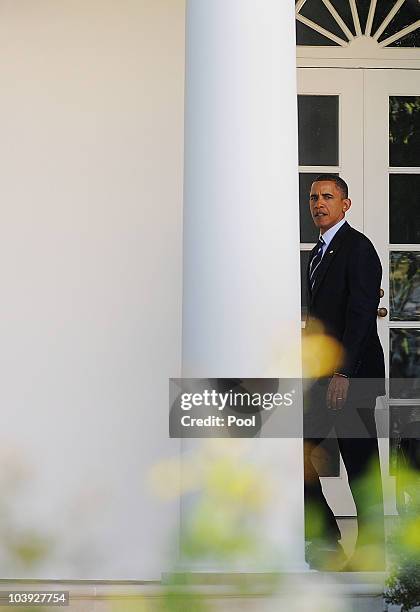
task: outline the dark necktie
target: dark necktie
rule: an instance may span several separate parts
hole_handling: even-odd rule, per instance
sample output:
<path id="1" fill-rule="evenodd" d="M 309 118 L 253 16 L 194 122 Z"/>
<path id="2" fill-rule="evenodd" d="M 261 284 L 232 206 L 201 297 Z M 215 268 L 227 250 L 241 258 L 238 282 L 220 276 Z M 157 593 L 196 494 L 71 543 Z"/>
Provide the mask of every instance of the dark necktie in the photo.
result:
<path id="1" fill-rule="evenodd" d="M 312 291 L 316 280 L 318 269 L 322 259 L 324 241 L 321 236 L 320 237 L 317 243 L 316 248 L 315 254 L 312 259 L 310 263 L 309 274 L 311 291 Z"/>

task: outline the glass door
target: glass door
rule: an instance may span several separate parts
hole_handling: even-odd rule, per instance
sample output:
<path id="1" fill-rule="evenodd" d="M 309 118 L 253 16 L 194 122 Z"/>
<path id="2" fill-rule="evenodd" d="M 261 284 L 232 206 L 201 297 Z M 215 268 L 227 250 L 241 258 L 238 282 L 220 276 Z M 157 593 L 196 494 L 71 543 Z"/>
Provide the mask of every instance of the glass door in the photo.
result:
<path id="1" fill-rule="evenodd" d="M 309 211 L 309 192 L 312 181 L 320 173 L 331 173 L 341 175 L 349 184 L 353 206 L 346 217 L 352 226 L 363 231 L 363 112 L 363 69 L 326 69 L 300 68 L 298 72 L 299 165 L 300 232 L 302 301 L 302 314 L 304 319 L 306 312 L 306 277 L 305 272 L 310 252 L 318 238 Z M 317 467 L 322 478 L 322 485 L 331 506 L 337 516 L 355 516 L 355 508 L 348 485 L 344 464 L 340 463 L 337 442 L 332 439 L 323 443 L 327 448 L 325 455 L 330 460 Z"/>
<path id="2" fill-rule="evenodd" d="M 378 313 L 378 328 L 385 354 L 387 373 L 389 377 L 389 423 L 391 435 L 390 441 L 383 440 L 381 444 L 383 465 L 388 491 L 395 489 L 395 466 L 392 452 L 396 445 L 396 437 L 413 421 L 420 422 L 420 70 L 366 70 L 364 77 L 365 104 L 364 137 L 364 230 L 377 247 L 383 266 L 383 295 Z M 389 515 L 395 512 L 395 496 L 391 494 L 387 500 L 386 511 Z"/>
<path id="3" fill-rule="evenodd" d="M 378 312 L 378 329 L 385 355 L 387 375 L 390 379 L 390 397 L 378 402 L 377 419 L 388 419 L 387 405 L 392 439 L 379 440 L 385 497 L 385 513 L 396 513 L 395 470 L 392 450 L 395 446 L 396 435 L 413 420 L 420 421 L 420 84 L 420 70 L 327 69 L 301 68 L 298 72 L 300 221 L 301 243 L 302 312 L 305 316 L 305 270 L 309 254 L 317 238 L 308 209 L 308 193 L 312 179 L 321 172 L 337 173 L 348 182 L 353 205 L 347 218 L 351 225 L 364 232 L 373 242 L 379 254 L 383 268 L 383 294 Z M 336 515 L 351 516 L 356 513 L 348 487 L 344 466 L 339 464 L 337 449 L 329 465 L 323 466 L 323 487 Z"/>

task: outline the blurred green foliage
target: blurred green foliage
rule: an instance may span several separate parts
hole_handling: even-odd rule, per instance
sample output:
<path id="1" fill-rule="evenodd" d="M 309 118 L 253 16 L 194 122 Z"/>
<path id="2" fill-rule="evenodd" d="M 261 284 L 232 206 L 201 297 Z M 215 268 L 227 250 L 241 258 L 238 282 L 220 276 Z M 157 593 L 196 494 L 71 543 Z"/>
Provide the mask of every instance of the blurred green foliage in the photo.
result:
<path id="1" fill-rule="evenodd" d="M 418 471 L 406 467 L 403 474 L 398 474 L 405 490 L 401 492 L 406 501 L 405 509 L 400 508 L 401 515 L 395 528 L 388 540 L 388 549 L 391 565 L 385 596 L 387 602 L 403 606 L 400 611 L 407 612 L 420 603 L 420 496 L 414 493 L 419 490 L 420 480 L 420 475 Z"/>
<path id="2" fill-rule="evenodd" d="M 213 441 L 203 444 L 200 450 L 193 456 L 189 454 L 179 467 L 187 486 L 181 484 L 179 492 L 187 501 L 188 510 L 182 524 L 179 546 L 182 567 L 188 567 L 193 571 L 198 567 L 220 568 L 220 571 L 233 571 L 247 560 L 254 566 L 264 559 L 268 548 L 260 529 L 263 522 L 262 517 L 270 498 L 270 491 L 268 480 L 246 455 L 247 443 L 241 440 Z M 165 593 L 160 610 L 167 612 L 206 612 L 212 609 L 211 598 L 199 594 L 190 581 L 191 574 L 175 567 L 175 571 L 169 575 L 165 587 Z M 239 581 L 236 585 L 238 593 L 245 594 L 250 585 Z M 173 475 L 172 470 L 168 470 L 168 475 Z"/>
<path id="3" fill-rule="evenodd" d="M 389 136 L 390 142 L 394 144 L 409 144 L 411 140 L 418 136 L 416 129 L 420 121 L 420 96 L 391 96 L 389 100 L 390 113 Z"/>

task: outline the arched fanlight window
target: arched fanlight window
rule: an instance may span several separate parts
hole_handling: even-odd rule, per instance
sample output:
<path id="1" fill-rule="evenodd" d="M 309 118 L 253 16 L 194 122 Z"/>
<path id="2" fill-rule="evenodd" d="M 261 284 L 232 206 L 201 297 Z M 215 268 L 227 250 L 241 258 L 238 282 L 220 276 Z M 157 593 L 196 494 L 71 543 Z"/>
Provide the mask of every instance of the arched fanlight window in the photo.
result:
<path id="1" fill-rule="evenodd" d="M 361 37 L 368 38 L 380 48 L 411 47 L 420 47 L 420 0 L 296 0 L 296 12 L 297 44 L 304 46 L 325 46 L 348 47 L 353 42 Z"/>

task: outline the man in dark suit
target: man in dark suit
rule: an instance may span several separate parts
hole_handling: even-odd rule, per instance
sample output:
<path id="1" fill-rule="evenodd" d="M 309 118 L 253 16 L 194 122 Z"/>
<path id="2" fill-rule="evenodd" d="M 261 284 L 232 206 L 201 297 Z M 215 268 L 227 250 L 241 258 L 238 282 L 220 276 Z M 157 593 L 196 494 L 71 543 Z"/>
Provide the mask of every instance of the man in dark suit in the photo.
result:
<path id="1" fill-rule="evenodd" d="M 380 570 L 384 565 L 384 537 L 382 489 L 374 410 L 377 396 L 384 394 L 384 356 L 377 332 L 376 321 L 382 271 L 380 260 L 370 240 L 347 223 L 344 217 L 351 205 L 347 184 L 338 176 L 325 174 L 317 177 L 312 185 L 310 195 L 310 209 L 313 220 L 320 233 L 318 242 L 311 253 L 307 272 L 308 294 L 308 314 L 304 334 L 319 333 L 320 329 L 342 346 L 342 357 L 325 378 L 316 380 L 305 395 L 304 435 L 305 463 L 305 521 L 306 539 L 309 543 L 306 552 L 307 560 L 313 569 Z M 335 434 L 347 472 L 350 486 L 357 510 L 358 538 L 354 555 L 347 561 L 339 541 L 341 534 L 334 516 L 323 494 L 314 457 L 321 441 Z"/>

